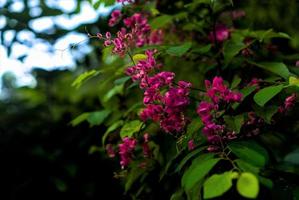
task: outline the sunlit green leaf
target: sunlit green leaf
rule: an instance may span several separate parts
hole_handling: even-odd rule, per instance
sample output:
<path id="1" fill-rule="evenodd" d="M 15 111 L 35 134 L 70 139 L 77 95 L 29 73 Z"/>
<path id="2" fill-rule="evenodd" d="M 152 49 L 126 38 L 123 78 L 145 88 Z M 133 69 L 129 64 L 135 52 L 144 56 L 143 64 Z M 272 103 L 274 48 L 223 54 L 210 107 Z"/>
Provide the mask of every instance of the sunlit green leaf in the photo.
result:
<path id="1" fill-rule="evenodd" d="M 259 190 L 259 183 L 257 178 L 254 174 L 247 172 L 245 172 L 241 174 L 237 182 L 237 190 L 240 194 L 241 195 L 247 198 L 255 198 L 258 196 Z"/>
<path id="2" fill-rule="evenodd" d="M 131 121 L 125 124 L 120 131 L 120 135 L 122 138 L 127 137 L 132 137 L 134 133 L 138 132 L 138 130 L 139 132 L 142 125 L 144 123 L 138 120 L 133 120 L 135 121 Z"/>
<path id="3" fill-rule="evenodd" d="M 218 197 L 222 195 L 229 190 L 232 186 L 232 179 L 234 178 L 232 170 L 228 172 L 225 172 L 221 174 L 215 174 L 210 177 L 205 181 L 203 186 L 204 198 L 207 199 Z"/>

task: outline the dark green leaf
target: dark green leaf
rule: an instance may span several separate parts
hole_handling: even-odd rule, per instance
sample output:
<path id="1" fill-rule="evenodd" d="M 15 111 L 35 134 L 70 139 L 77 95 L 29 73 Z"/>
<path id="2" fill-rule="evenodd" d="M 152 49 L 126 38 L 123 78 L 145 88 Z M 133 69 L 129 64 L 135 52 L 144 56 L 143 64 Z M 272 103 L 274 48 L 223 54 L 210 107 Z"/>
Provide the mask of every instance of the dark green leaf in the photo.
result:
<path id="1" fill-rule="evenodd" d="M 212 45 L 211 44 L 207 44 L 209 45 L 206 45 L 202 47 L 194 48 L 192 51 L 192 52 L 201 54 L 205 54 L 209 52 L 211 49 Z"/>
<path id="2" fill-rule="evenodd" d="M 177 172 L 182 170 L 182 169 L 189 160 L 193 157 L 201 152 L 207 148 L 206 146 L 202 147 L 201 147 L 197 149 L 196 149 L 189 153 L 183 158 L 179 164 L 176 169 Z"/>
<path id="3" fill-rule="evenodd" d="M 284 161 L 287 162 L 297 165 L 299 165 L 299 149 L 296 150 L 290 153 L 285 156 Z"/>
<path id="4" fill-rule="evenodd" d="M 246 45 L 242 42 L 238 42 L 230 40 L 228 40 L 224 45 L 223 56 L 224 54 L 224 61 L 227 65 L 242 49 L 243 49 L 247 47 L 247 45 Z"/>
<path id="5" fill-rule="evenodd" d="M 263 106 L 270 100 L 275 96 L 281 92 L 284 87 L 283 85 L 279 85 L 275 86 L 270 86 L 262 89 L 258 92 L 256 93 L 254 97 L 254 101 L 260 106 Z"/>
<path id="6" fill-rule="evenodd" d="M 200 118 L 195 118 L 195 120 L 194 118 L 188 126 L 187 129 L 187 133 L 188 135 L 192 135 L 193 133 L 198 132 L 203 125 L 202 120 L 201 122 Z"/>
<path id="7" fill-rule="evenodd" d="M 255 108 L 254 106 L 254 109 L 257 115 L 265 120 L 266 123 L 271 124 L 271 120 L 274 114 L 276 114 L 278 112 L 278 108 L 277 106 L 273 106 L 261 107 L 256 106 Z"/>
<path id="8" fill-rule="evenodd" d="M 94 112 L 89 113 L 89 117 L 88 115 L 87 120 L 90 124 L 90 125 L 95 126 L 93 125 L 98 125 L 102 124 L 107 117 L 108 117 L 111 112 L 110 110 L 104 110 L 100 111 Z"/>
<path id="9" fill-rule="evenodd" d="M 219 158 L 213 158 L 214 155 L 206 154 L 205 154 L 194 160 L 191 165 L 185 172 L 183 175 L 181 182 L 182 182 L 182 185 L 185 189 L 187 191 L 191 189 L 209 173 L 210 171 L 220 160 Z"/>
<path id="10" fill-rule="evenodd" d="M 284 63 L 278 62 L 268 62 L 256 63 L 249 61 L 249 63 L 256 66 L 271 72 L 280 76 L 287 80 L 289 79 L 290 73 L 287 67 Z"/>
<path id="11" fill-rule="evenodd" d="M 180 189 L 173 194 L 172 195 L 170 198 L 170 200 L 185 200 L 184 195 L 184 191 L 181 189 Z"/>
<path id="12" fill-rule="evenodd" d="M 158 29 L 164 27 L 168 24 L 171 23 L 172 19 L 172 17 L 168 15 L 163 15 L 155 18 L 151 21 L 150 22 L 151 28 L 154 29 Z"/>
<path id="13" fill-rule="evenodd" d="M 261 167 L 265 166 L 269 159 L 269 156 L 266 150 L 255 142 L 253 141 L 239 141 L 237 142 L 232 142 L 229 146 L 232 151 L 236 156 L 244 161 L 249 163 L 255 166 Z"/>
<path id="14" fill-rule="evenodd" d="M 70 122 L 72 126 L 75 126 L 86 120 L 90 114 L 91 113 L 83 113 L 77 117 Z"/>
<path id="15" fill-rule="evenodd" d="M 191 48 L 192 44 L 191 42 L 186 42 L 188 43 L 184 43 L 183 45 L 171 47 L 166 50 L 167 53 L 171 55 L 178 56 L 180 57 L 181 56 L 184 54 Z"/>
<path id="16" fill-rule="evenodd" d="M 241 114 L 242 115 L 233 116 L 229 116 L 227 115 L 223 116 L 225 122 L 228 126 L 231 131 L 236 131 L 234 132 L 239 133 L 243 124 L 244 120 L 244 116 Z"/>
<path id="17" fill-rule="evenodd" d="M 251 165 L 251 164 L 244 161 L 240 159 L 238 159 L 234 161 L 243 172 L 247 171 L 253 173 L 257 175 L 259 173 L 260 169 L 258 167 Z"/>
<path id="18" fill-rule="evenodd" d="M 240 83 L 242 79 L 237 75 L 235 75 L 233 79 L 230 87 L 231 89 L 235 89 Z"/>
<path id="19" fill-rule="evenodd" d="M 115 85 L 120 85 L 125 83 L 131 78 L 128 76 L 124 77 L 123 77 L 116 80 L 114 82 Z"/>
<path id="20" fill-rule="evenodd" d="M 114 131 L 118 128 L 123 125 L 123 120 L 118 120 L 120 121 L 117 121 L 110 126 L 109 127 L 105 133 L 104 134 L 102 138 L 102 145 L 104 146 L 107 136 L 108 138 L 109 133 L 113 132 Z"/>

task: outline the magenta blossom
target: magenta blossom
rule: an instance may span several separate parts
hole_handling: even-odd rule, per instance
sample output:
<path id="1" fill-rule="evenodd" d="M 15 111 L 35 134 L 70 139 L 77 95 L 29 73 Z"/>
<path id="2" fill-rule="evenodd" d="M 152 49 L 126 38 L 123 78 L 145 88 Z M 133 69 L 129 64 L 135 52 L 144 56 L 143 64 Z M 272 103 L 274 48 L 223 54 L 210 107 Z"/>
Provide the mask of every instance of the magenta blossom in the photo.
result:
<path id="1" fill-rule="evenodd" d="M 212 30 L 212 32 L 210 32 L 209 37 L 210 41 L 214 42 L 216 38 L 217 43 L 218 42 L 222 42 L 226 40 L 230 37 L 230 31 L 226 26 L 222 24 L 217 24 L 215 30 L 215 34 Z"/>
<path id="2" fill-rule="evenodd" d="M 106 151 L 108 155 L 110 158 L 114 158 L 115 156 L 115 152 L 113 148 L 112 144 L 107 144 L 106 147 Z"/>
<path id="3" fill-rule="evenodd" d="M 109 24 L 110 27 L 114 26 L 115 24 L 119 22 L 122 16 L 121 12 L 120 10 L 116 10 L 112 12 L 111 17 L 108 24 Z"/>
<path id="4" fill-rule="evenodd" d="M 196 146 L 195 147 L 194 140 L 192 139 L 188 141 L 188 149 L 189 151 L 193 150 Z"/>
<path id="5" fill-rule="evenodd" d="M 119 144 L 119 148 L 120 162 L 121 167 L 124 168 L 129 165 L 129 164 L 132 160 L 133 152 L 134 151 L 137 144 L 137 140 L 133 138 L 132 138 L 127 137 L 123 138 L 123 143 Z"/>

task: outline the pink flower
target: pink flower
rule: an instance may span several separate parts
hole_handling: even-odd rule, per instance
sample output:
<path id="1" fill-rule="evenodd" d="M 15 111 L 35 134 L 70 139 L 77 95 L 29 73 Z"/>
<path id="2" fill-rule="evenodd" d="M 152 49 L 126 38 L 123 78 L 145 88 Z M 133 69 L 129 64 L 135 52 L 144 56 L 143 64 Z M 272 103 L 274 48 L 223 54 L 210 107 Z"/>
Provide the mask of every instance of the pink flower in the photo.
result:
<path id="1" fill-rule="evenodd" d="M 296 60 L 295 66 L 298 67 L 299 67 L 299 59 L 297 62 Z"/>
<path id="2" fill-rule="evenodd" d="M 229 29 L 226 26 L 222 24 L 218 24 L 218 26 L 217 24 L 215 30 L 215 34 L 214 36 L 214 31 L 210 32 L 209 37 L 212 42 L 216 41 L 215 40 L 215 36 L 218 42 L 222 42 L 226 40 L 230 37 L 230 33 Z"/>
<path id="3" fill-rule="evenodd" d="M 141 112 L 140 117 L 143 121 L 145 121 L 149 119 L 151 119 L 156 122 L 160 120 L 162 112 L 163 112 L 163 107 L 161 105 L 149 104 L 148 104 L 146 108 Z"/>
<path id="4" fill-rule="evenodd" d="M 107 144 L 106 146 L 106 150 L 108 155 L 110 158 L 114 158 L 115 156 L 115 152 L 112 145 L 111 144 Z"/>
<path id="5" fill-rule="evenodd" d="M 223 80 L 221 77 L 215 77 L 213 80 L 212 85 L 210 81 L 206 80 L 205 83 L 207 91 L 207 94 L 211 99 L 214 103 L 218 104 L 221 99 L 227 103 L 240 102 L 242 99 L 242 94 L 237 92 L 232 92 L 232 91 L 228 89 L 228 87 L 224 85 Z"/>
<path id="6" fill-rule="evenodd" d="M 151 45 L 155 45 L 162 44 L 164 36 L 164 34 L 162 30 L 155 30 L 152 32 L 151 33 L 149 37 L 149 44 Z"/>
<path id="7" fill-rule="evenodd" d="M 246 14 L 244 10 L 235 10 L 231 12 L 231 16 L 233 20 L 234 20 L 244 17 Z"/>
<path id="8" fill-rule="evenodd" d="M 114 26 L 115 24 L 119 22 L 121 17 L 122 17 L 121 11 L 120 10 L 116 10 L 112 12 L 111 17 L 108 24 L 110 27 Z"/>
<path id="9" fill-rule="evenodd" d="M 144 135 L 144 143 L 142 145 L 143 151 L 143 155 L 145 158 L 150 157 L 151 153 L 150 148 L 148 143 L 149 141 L 149 135 L 150 134 L 146 133 Z"/>
<path id="10" fill-rule="evenodd" d="M 194 142 L 193 138 L 192 140 L 189 140 L 188 143 L 188 150 L 190 151 L 194 149 L 196 147 L 194 143 Z"/>
<path id="11" fill-rule="evenodd" d="M 296 100 L 296 95 L 294 92 L 292 95 L 287 97 L 285 100 L 284 104 L 284 108 L 287 110 L 291 109 L 294 105 Z"/>
<path id="12" fill-rule="evenodd" d="M 137 140 L 133 138 L 132 138 L 127 137 L 123 138 L 123 143 L 119 144 L 119 148 L 120 162 L 121 167 L 124 168 L 129 165 L 129 164 L 132 160 L 133 152 L 135 149 L 137 142 Z"/>

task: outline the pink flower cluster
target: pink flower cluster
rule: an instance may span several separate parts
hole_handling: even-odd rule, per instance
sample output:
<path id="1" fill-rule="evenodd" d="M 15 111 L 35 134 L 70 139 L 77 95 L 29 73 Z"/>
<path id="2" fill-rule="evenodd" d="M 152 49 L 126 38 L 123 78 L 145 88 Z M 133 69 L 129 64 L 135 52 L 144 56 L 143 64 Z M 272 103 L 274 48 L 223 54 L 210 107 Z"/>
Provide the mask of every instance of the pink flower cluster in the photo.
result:
<path id="1" fill-rule="evenodd" d="M 120 10 L 116 10 L 112 12 L 111 17 L 109 20 L 108 25 L 111 27 L 118 23 L 120 20 L 122 16 L 122 15 Z"/>
<path id="2" fill-rule="evenodd" d="M 120 164 L 123 169 L 128 166 L 131 162 L 133 158 L 133 154 L 135 150 L 138 143 L 138 142 L 135 138 L 131 137 L 125 137 L 122 139 L 122 143 L 118 145 L 119 149 L 120 160 Z M 141 145 L 143 153 L 143 157 L 145 158 L 149 158 L 151 156 L 151 152 L 149 144 L 149 134 L 147 133 L 145 133 L 143 137 L 143 141 Z M 106 145 L 106 150 L 108 154 L 108 156 L 112 158 L 115 157 L 115 153 L 111 144 L 107 144 L 109 145 Z"/>
<path id="3" fill-rule="evenodd" d="M 134 151 L 137 144 L 137 140 L 133 138 L 126 137 L 121 141 L 124 143 L 119 144 L 119 148 L 120 162 L 121 167 L 124 168 L 131 162 L 133 154 L 133 150 Z"/>
<path id="4" fill-rule="evenodd" d="M 149 134 L 147 133 L 145 133 L 143 137 L 144 139 L 144 141 L 142 145 L 143 152 L 143 156 L 146 158 L 150 157 L 151 153 L 149 143 L 148 145 L 149 141 Z"/>
<path id="5" fill-rule="evenodd" d="M 224 86 L 223 79 L 220 77 L 214 77 L 212 84 L 210 81 L 206 80 L 205 83 L 207 91 L 207 95 L 210 97 L 213 102 L 213 103 L 217 104 L 221 101 L 225 101 L 226 103 L 235 102 L 240 102 L 242 98 L 242 94 L 237 92 L 234 92 L 228 89 L 228 88 L 225 84 Z"/>
<path id="6" fill-rule="evenodd" d="M 220 105 L 224 103 L 226 104 L 236 102 L 240 102 L 242 98 L 241 93 L 234 92 L 228 89 L 228 87 L 223 83 L 223 79 L 220 77 L 215 77 L 212 83 L 209 81 L 205 81 L 207 91 L 207 95 L 211 100 L 211 102 L 203 101 L 198 105 L 197 112 L 201 119 L 204 125 L 203 134 L 206 135 L 208 141 L 212 143 L 217 143 L 221 140 L 225 138 L 234 140 L 235 136 L 234 132 L 228 132 L 224 136 L 225 125 L 221 124 L 217 124 L 217 120 L 215 114 L 219 109 Z"/>
<path id="7" fill-rule="evenodd" d="M 186 124 L 186 120 L 184 116 L 184 110 L 189 103 L 189 99 L 188 96 L 191 85 L 192 84 L 184 81 L 179 81 L 177 86 L 174 86 L 174 80 L 175 74 L 171 72 L 162 71 L 152 76 L 150 75 L 155 69 L 159 69 L 161 67 L 156 64 L 153 51 L 146 51 L 147 59 L 139 61 L 137 65 L 126 69 L 126 74 L 131 76 L 133 81 L 139 81 L 140 88 L 144 89 L 144 95 L 143 102 L 147 107 L 141 112 L 140 116 L 143 121 L 150 119 L 156 122 L 159 122 L 162 128 L 165 132 L 172 133 L 176 133 L 181 131 Z M 163 89 L 168 89 L 163 95 L 161 91 Z"/>
<path id="8" fill-rule="evenodd" d="M 163 32 L 160 30 L 156 30 L 151 32 L 151 28 L 149 24 L 147 19 L 140 13 L 136 13 L 132 16 L 124 19 L 123 22 L 125 25 L 125 27 L 122 27 L 120 31 L 118 31 L 115 38 L 112 38 L 110 32 L 107 32 L 104 39 L 101 34 L 98 34 L 99 38 L 105 40 L 104 46 L 108 46 L 113 45 L 113 49 L 112 52 L 122 57 L 126 54 L 129 49 L 135 47 L 141 47 L 146 44 L 161 44 L 163 39 Z M 120 19 L 122 15 L 120 11 L 114 11 L 110 20 L 109 21 L 109 25 L 112 26 L 116 24 Z"/>

